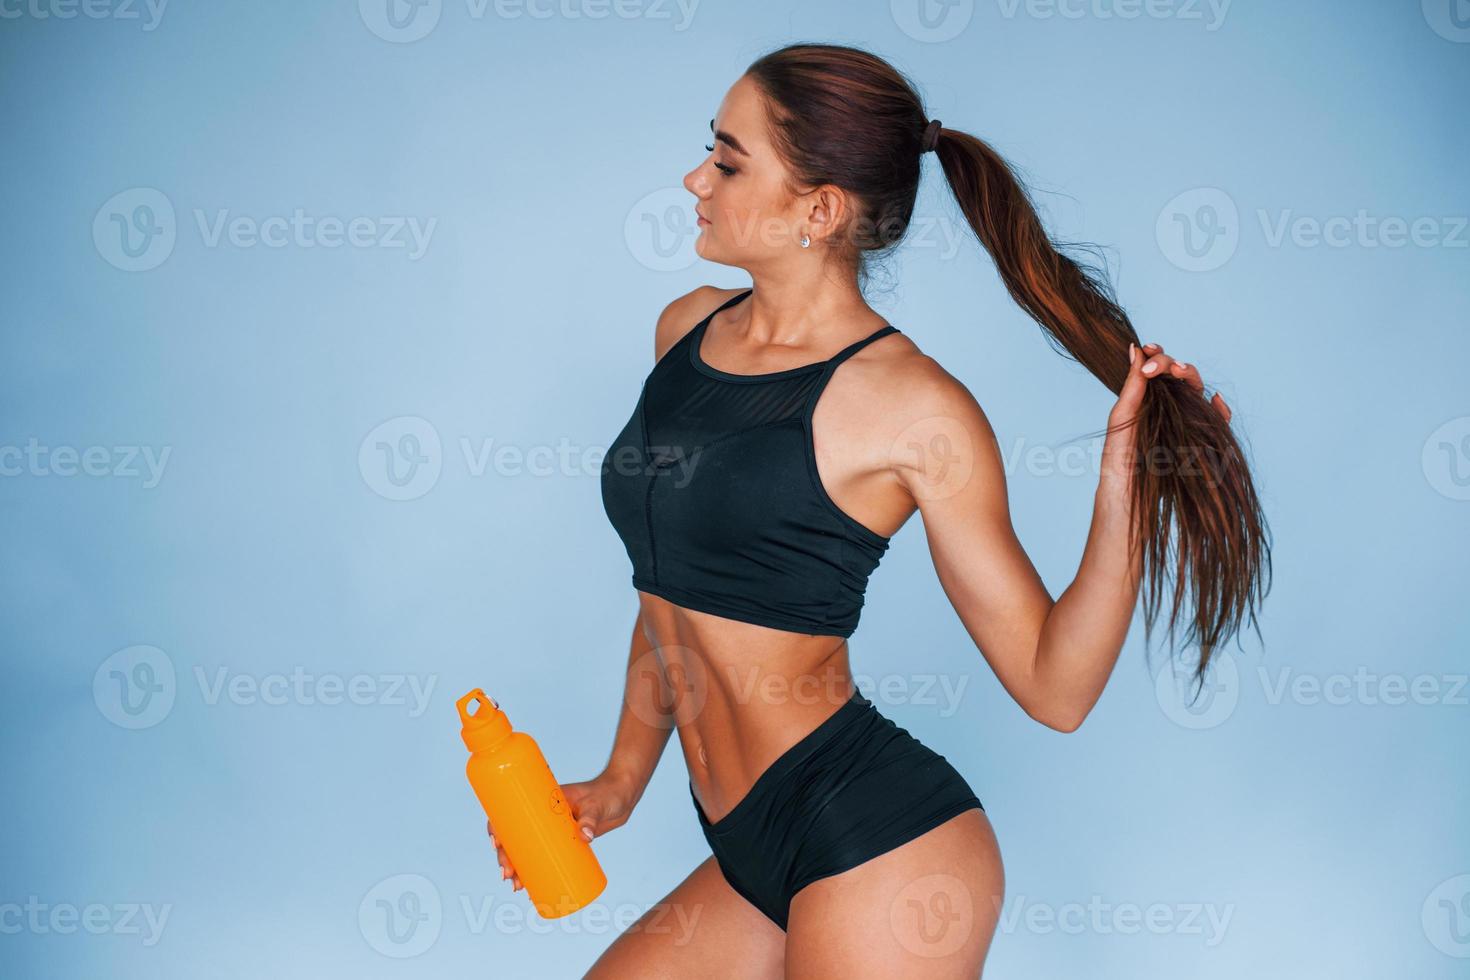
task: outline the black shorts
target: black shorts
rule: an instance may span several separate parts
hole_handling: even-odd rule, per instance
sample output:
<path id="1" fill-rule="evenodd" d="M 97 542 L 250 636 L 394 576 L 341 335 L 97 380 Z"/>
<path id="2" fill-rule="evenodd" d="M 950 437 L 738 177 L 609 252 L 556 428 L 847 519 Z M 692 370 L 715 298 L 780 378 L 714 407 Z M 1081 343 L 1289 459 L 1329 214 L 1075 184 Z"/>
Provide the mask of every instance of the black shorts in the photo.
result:
<path id="1" fill-rule="evenodd" d="M 718 823 L 710 824 L 690 785 L 690 792 L 701 827 L 722 872 L 731 887 L 785 931 L 791 898 L 809 882 L 845 871 L 917 837 L 964 810 L 984 807 L 960 773 L 944 758 L 878 712 L 873 703 L 855 690 L 849 701 L 762 771 L 747 794 Z"/>

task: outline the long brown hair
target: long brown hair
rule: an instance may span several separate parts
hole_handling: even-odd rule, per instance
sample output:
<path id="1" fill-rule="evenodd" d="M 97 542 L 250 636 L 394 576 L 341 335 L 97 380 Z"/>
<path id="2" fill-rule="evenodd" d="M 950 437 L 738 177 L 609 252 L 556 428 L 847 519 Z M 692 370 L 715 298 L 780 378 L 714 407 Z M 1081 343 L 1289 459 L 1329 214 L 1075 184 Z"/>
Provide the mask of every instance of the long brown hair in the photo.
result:
<path id="1" fill-rule="evenodd" d="M 1194 680 L 1200 688 L 1212 654 L 1248 620 L 1260 636 L 1255 610 L 1269 590 L 1270 534 L 1242 450 L 1226 420 L 1185 381 L 1165 375 L 1149 381 L 1137 417 L 1131 548 L 1142 548 L 1146 649 L 1170 578 L 1175 582 L 1167 634 L 1173 641 L 1186 598 L 1193 607 L 1183 641 L 1200 649 Z M 855 210 L 847 234 L 833 237 L 862 282 L 870 256 L 897 246 L 913 214 L 921 168 L 921 139 L 929 121 L 913 85 L 886 61 L 862 49 L 830 44 L 793 44 L 759 57 L 747 70 L 767 101 L 774 140 L 797 182 L 808 187 L 828 183 L 850 193 Z M 982 139 L 951 127 L 941 127 L 935 150 L 949 185 L 970 227 L 992 258 L 1011 296 L 1042 328 L 1053 348 L 1083 365 L 1116 394 L 1128 378 L 1128 343 L 1143 346 L 1101 269 L 1064 254 L 1048 236 L 1025 188 L 1003 158 Z"/>

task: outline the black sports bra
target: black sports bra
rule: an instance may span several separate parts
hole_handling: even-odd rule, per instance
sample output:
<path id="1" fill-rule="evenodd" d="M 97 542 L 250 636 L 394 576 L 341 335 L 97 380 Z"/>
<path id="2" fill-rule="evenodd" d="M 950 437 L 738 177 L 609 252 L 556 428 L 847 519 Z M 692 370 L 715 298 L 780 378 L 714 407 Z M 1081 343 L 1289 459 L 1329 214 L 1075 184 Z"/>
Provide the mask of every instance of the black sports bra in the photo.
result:
<path id="1" fill-rule="evenodd" d="M 750 289 L 722 304 L 666 351 L 647 376 L 634 411 L 602 462 L 601 489 L 604 509 L 632 561 L 634 587 L 687 608 L 737 620 L 805 634 L 850 636 L 858 622 L 868 579 L 890 542 L 848 515 L 831 500 L 819 480 L 812 438 L 812 417 L 819 396 L 835 369 L 860 348 L 898 329 L 888 324 L 827 360 L 786 370 L 754 375 L 729 374 L 704 363 L 699 354 L 702 337 L 715 314 L 747 298 Z"/>

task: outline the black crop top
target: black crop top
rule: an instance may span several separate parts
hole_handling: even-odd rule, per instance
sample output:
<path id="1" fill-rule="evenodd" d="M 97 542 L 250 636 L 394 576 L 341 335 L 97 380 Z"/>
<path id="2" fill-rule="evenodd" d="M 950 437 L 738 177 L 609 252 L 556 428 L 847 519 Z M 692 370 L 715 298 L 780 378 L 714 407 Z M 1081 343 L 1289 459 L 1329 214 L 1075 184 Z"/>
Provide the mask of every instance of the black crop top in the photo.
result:
<path id="1" fill-rule="evenodd" d="M 754 375 L 729 374 L 704 363 L 699 354 L 701 340 L 713 315 L 751 295 L 749 289 L 718 307 L 666 351 L 647 376 L 634 411 L 601 463 L 601 489 L 604 509 L 632 561 L 634 588 L 688 608 L 736 620 L 807 634 L 850 636 L 858 622 L 868 578 L 889 546 L 889 538 L 872 531 L 838 508 L 820 483 L 812 440 L 812 417 L 819 396 L 836 367 L 867 344 L 898 329 L 888 324 L 827 360 L 786 370 Z"/>

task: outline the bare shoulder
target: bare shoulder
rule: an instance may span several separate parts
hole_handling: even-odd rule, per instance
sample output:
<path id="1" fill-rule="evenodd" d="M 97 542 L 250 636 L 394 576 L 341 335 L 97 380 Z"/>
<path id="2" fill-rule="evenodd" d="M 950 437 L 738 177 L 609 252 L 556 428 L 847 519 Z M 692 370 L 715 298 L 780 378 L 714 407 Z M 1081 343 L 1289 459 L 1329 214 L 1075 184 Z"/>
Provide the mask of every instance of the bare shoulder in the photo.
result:
<path id="1" fill-rule="evenodd" d="M 744 291 L 745 287 L 725 289 L 710 285 L 702 285 L 670 301 L 660 315 L 656 324 L 654 360 L 660 360 L 665 352 L 676 343 L 696 325 L 724 302 Z"/>
<path id="2" fill-rule="evenodd" d="M 835 374 L 831 387 L 841 390 L 840 400 L 858 423 L 857 430 L 872 433 L 874 450 L 883 454 L 889 468 L 924 473 L 936 458 L 959 453 L 969 458 L 999 456 L 994 432 L 979 402 L 969 389 L 903 332 L 882 338 L 847 361 L 852 370 Z"/>

